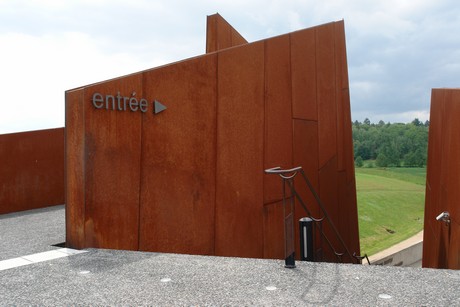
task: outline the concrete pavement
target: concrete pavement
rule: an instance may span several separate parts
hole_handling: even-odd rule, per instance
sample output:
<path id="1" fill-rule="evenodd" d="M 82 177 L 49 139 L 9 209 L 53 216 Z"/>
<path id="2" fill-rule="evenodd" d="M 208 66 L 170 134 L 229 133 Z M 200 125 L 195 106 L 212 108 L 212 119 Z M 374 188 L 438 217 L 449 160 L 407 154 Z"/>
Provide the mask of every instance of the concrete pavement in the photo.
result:
<path id="1" fill-rule="evenodd" d="M 297 262 L 297 269 L 284 269 L 284 261 L 272 260 L 202 256 L 94 249 L 87 249 L 86 252 L 48 260 L 0 271 L 0 305 L 36 305 L 43 306 L 66 305 L 144 305 L 167 306 L 215 305 L 300 306 L 329 305 L 333 306 L 354 305 L 359 306 L 420 305 L 447 306 L 460 305 L 460 271 L 343 264 Z M 14 225 L 16 231 L 10 231 L 8 237 L 2 235 L 0 246 L 3 255 L 18 257 L 20 253 L 42 253 L 44 249 L 54 250 L 59 248 L 47 244 L 63 238 L 64 226 L 62 208 L 57 210 L 37 211 L 29 214 L 36 216 L 0 216 L 0 230 L 4 231 L 4 225 Z M 16 242 L 30 242 L 29 222 L 41 229 L 46 229 L 51 233 L 37 232 L 33 243 L 29 250 L 25 247 L 20 247 L 15 251 Z"/>

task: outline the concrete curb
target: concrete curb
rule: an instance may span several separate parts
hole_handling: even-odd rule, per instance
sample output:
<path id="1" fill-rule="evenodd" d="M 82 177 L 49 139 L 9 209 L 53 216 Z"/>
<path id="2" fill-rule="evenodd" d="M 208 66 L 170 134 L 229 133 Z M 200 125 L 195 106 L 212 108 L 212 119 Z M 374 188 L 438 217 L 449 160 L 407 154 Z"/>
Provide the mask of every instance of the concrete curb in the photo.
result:
<path id="1" fill-rule="evenodd" d="M 393 266 L 416 267 L 422 267 L 423 237 L 423 230 L 414 236 L 391 247 L 387 249 L 369 257 L 369 260 L 372 265 L 388 265 Z"/>

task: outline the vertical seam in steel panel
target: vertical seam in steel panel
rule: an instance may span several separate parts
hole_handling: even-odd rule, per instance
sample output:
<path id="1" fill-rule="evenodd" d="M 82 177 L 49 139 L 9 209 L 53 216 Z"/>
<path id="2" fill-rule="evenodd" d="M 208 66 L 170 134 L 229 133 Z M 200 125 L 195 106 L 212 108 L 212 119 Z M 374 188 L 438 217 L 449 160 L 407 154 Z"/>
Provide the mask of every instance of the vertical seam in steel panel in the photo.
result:
<path id="1" fill-rule="evenodd" d="M 334 191 L 337 196 L 335 204 L 335 211 L 337 217 L 342 216 L 342 209 L 341 202 L 339 199 L 340 192 L 340 188 L 341 180 L 340 182 L 339 161 L 340 158 L 339 153 L 339 122 L 338 118 L 342 115 L 339 112 L 339 105 L 340 103 L 338 95 L 338 86 L 337 79 L 339 74 L 337 73 L 338 65 L 338 61 L 337 57 L 339 56 L 337 50 L 337 32 L 336 30 L 337 22 L 332 23 L 332 37 L 331 37 L 333 44 L 333 53 L 334 71 L 333 69 L 334 77 L 333 79 L 334 83 L 334 89 L 333 93 L 334 97 L 334 105 L 336 113 L 335 124 L 335 132 L 336 136 L 335 141 L 335 154 L 336 160 L 335 167 L 334 171 L 336 176 L 335 185 Z M 334 222 L 338 230 L 338 236 L 342 230 L 342 222 L 344 219 L 337 218 Z M 347 221 L 349 216 L 346 216 Z M 347 212 L 344 213 L 347 215 Z"/>
<path id="2" fill-rule="evenodd" d="M 337 166 L 336 171 L 339 172 L 339 164 L 341 163 L 343 167 L 344 161 L 343 157 L 344 153 L 344 148 L 343 143 L 339 144 L 340 139 L 344 140 L 344 136 L 343 134 L 344 130 L 344 126 L 343 105 L 341 109 L 340 106 L 342 103 L 341 99 L 342 95 L 341 90 L 341 82 L 338 82 L 338 79 L 341 79 L 341 60 L 337 59 L 342 55 L 338 51 L 339 45 L 337 41 L 338 39 L 338 32 L 337 30 L 338 22 L 334 22 L 332 27 L 333 31 L 332 36 L 333 41 L 334 77 L 334 98 L 336 114 L 335 126 L 336 136 L 336 150 L 335 154 L 337 158 Z M 340 155 L 340 151 L 339 146 L 343 147 L 342 148 L 342 155 Z M 339 136 L 340 130 L 342 134 L 341 139 Z M 340 122 L 342 123 L 342 127 L 338 127 Z M 339 185 L 337 185 L 337 193 L 339 189 Z M 343 112 L 339 113 L 340 109 Z M 339 118 L 343 119 L 340 121 Z"/>
<path id="3" fill-rule="evenodd" d="M 214 141 L 214 150 L 215 148 L 214 157 L 215 158 L 214 165 L 214 208 L 214 212 L 213 221 L 214 225 L 213 242 L 213 250 L 212 254 L 216 256 L 216 240 L 217 218 L 217 202 L 218 182 L 217 178 L 218 166 L 218 130 L 219 102 L 219 80 L 218 76 L 219 68 L 219 58 L 220 52 L 216 52 L 215 59 L 215 101 L 215 118 Z"/>
<path id="4" fill-rule="evenodd" d="M 263 46 L 264 50 L 263 51 L 264 56 L 263 65 L 264 87 L 263 100 L 263 122 L 262 145 L 262 160 L 263 168 L 266 167 L 266 154 L 268 139 L 267 135 L 268 131 L 266 116 L 267 116 L 267 93 L 268 89 L 267 84 L 267 69 L 266 71 L 267 63 L 267 40 L 265 40 Z M 263 230 L 262 237 L 262 255 L 265 256 L 265 242 L 266 232 L 263 226 L 265 223 L 264 206 L 263 204 L 265 200 L 266 178 L 266 174 L 262 174 L 262 189 L 263 193 L 262 200 L 262 232 Z"/>
<path id="5" fill-rule="evenodd" d="M 267 40 L 265 40 L 263 46 L 263 54 L 262 52 L 264 58 L 262 62 L 263 64 L 263 78 L 262 82 L 263 92 L 262 97 L 263 101 L 262 110 L 262 123 L 261 127 L 262 147 L 262 166 L 260 171 L 260 175 L 262 179 L 261 182 L 262 194 L 260 198 L 261 204 L 260 208 L 262 213 L 259 217 L 259 222 L 264 222 L 264 218 L 263 214 L 264 206 L 263 207 L 264 199 L 264 190 L 265 186 L 264 181 L 265 152 L 266 136 L 265 137 L 266 113 L 266 66 L 267 58 L 266 54 Z M 259 227 L 262 241 L 261 247 L 261 251 L 259 251 L 259 255 L 263 258 L 264 254 L 264 233 L 263 228 L 260 228 Z M 257 247 L 256 252 L 257 254 Z"/>
<path id="6" fill-rule="evenodd" d="M 316 131 L 316 135 L 315 135 L 317 147 L 316 149 L 317 151 L 317 161 L 316 178 L 317 186 L 316 188 L 318 192 L 320 188 L 319 172 L 321 168 L 320 162 L 319 141 L 319 114 L 318 93 L 318 77 L 317 44 L 318 46 L 317 41 L 318 32 L 316 28 L 314 30 L 314 50 L 315 72 L 315 94 L 316 118 Z"/>
<path id="7" fill-rule="evenodd" d="M 290 100 L 291 122 L 291 166 L 293 166 L 295 153 L 294 155 L 295 147 L 295 136 L 294 138 L 295 130 L 294 123 L 295 121 L 293 107 L 293 90 L 292 73 L 293 75 L 292 66 L 292 39 L 291 41 L 292 34 L 288 35 L 289 42 L 288 47 L 289 45 L 289 75 L 290 81 L 289 79 L 290 85 Z"/>
<path id="8" fill-rule="evenodd" d="M 67 185 L 67 172 L 68 174 L 67 167 L 67 146 L 66 135 L 67 133 L 66 124 L 68 116 L 67 113 L 67 91 L 65 92 L 65 96 L 64 109 L 65 107 L 64 114 L 64 202 L 65 214 L 64 212 L 65 220 L 65 230 L 66 232 L 65 237 L 67 242 L 67 235 L 68 231 L 67 222 L 68 221 L 67 216 L 67 198 L 68 200 L 67 193 L 68 190 Z"/>
<path id="9" fill-rule="evenodd" d="M 138 199 L 138 212 L 137 221 L 138 225 L 137 244 L 137 250 L 140 250 L 140 244 L 141 236 L 140 238 L 141 228 L 141 208 L 142 202 L 141 204 L 142 186 L 142 174 L 143 166 L 142 168 L 143 160 L 143 133 L 144 117 L 144 113 L 141 113 L 140 116 L 140 143 L 139 166 L 139 176 Z M 142 92 L 140 96 L 141 97 L 145 97 L 144 84 L 145 73 L 141 73 L 142 77 L 141 82 L 141 88 Z"/>
<path id="10" fill-rule="evenodd" d="M 86 110 L 85 100 L 86 96 L 87 88 L 83 88 L 83 92 L 80 96 L 79 102 L 82 107 L 82 138 L 81 142 L 82 146 L 81 153 L 83 155 L 82 160 L 82 179 L 83 183 L 81 188 L 82 190 L 82 199 L 83 203 L 82 208 L 82 214 L 83 218 L 82 223 L 83 234 L 83 238 L 82 248 L 86 247 L 86 189 L 86 168 L 87 164 L 86 157 L 87 159 L 86 150 L 87 150 L 86 145 L 86 115 L 85 108 Z"/>

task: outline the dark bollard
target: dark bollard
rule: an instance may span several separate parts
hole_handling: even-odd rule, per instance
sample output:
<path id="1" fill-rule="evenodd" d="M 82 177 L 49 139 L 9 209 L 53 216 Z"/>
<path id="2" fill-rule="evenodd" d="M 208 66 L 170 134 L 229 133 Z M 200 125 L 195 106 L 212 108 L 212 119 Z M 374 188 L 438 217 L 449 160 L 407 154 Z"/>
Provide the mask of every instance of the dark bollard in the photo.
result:
<path id="1" fill-rule="evenodd" d="M 294 268 L 296 267 L 295 262 L 295 246 L 294 241 L 295 243 L 294 228 L 294 223 L 293 212 L 291 212 L 285 219 L 285 268 Z"/>
<path id="2" fill-rule="evenodd" d="M 313 252 L 313 219 L 306 217 L 299 219 L 300 232 L 299 230 L 300 238 L 300 261 L 314 261 Z"/>
<path id="3" fill-rule="evenodd" d="M 296 268 L 295 261 L 295 253 L 293 253 L 286 258 L 285 259 L 285 268 Z"/>

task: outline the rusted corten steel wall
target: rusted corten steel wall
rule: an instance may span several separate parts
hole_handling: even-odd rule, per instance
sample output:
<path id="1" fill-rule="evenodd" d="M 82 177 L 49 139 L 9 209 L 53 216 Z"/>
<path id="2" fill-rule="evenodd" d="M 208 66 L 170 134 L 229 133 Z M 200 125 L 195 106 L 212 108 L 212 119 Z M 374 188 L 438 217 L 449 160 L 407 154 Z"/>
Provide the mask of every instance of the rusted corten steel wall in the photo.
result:
<path id="1" fill-rule="evenodd" d="M 75 248 L 96 247 L 196 254 L 269 258 L 284 258 L 282 191 L 280 178 L 264 174 L 264 170 L 275 166 L 290 167 L 302 165 L 352 252 L 359 254 L 359 243 L 345 40 L 343 20 L 253 43 L 238 42 L 223 50 L 218 32 L 233 32 L 232 27 L 217 15 L 207 19 L 220 25 L 220 31 L 208 31 L 207 42 L 217 41 L 206 55 L 66 92 L 67 244 Z M 123 96 L 146 98 L 149 102 L 148 113 L 98 109 L 91 102 L 95 93 L 115 96 L 118 92 Z M 299 188 L 316 217 L 320 216 L 312 196 L 299 184 Z M 168 109 L 158 114 L 152 114 L 153 99 L 163 103 Z M 343 251 L 330 233 L 330 228 L 324 228 L 339 251 Z M 296 204 L 296 219 L 306 216 Z M 324 250 L 325 259 L 331 259 L 329 250 Z"/>
<path id="2" fill-rule="evenodd" d="M 1 163 L 0 174 L 0 214 L 45 207 L 55 205 L 64 204 L 64 128 L 53 129 L 25 132 L 0 135 L 0 159 Z"/>
<path id="3" fill-rule="evenodd" d="M 428 151 L 427 174 L 424 228 L 423 256 L 422 261 L 423 267 L 454 269 L 460 269 L 460 145 L 460 89 L 433 89 L 431 99 L 430 123 Z M 450 213 L 450 223 L 436 220 L 437 215 L 445 211 Z"/>
<path id="4" fill-rule="evenodd" d="M 207 16 L 207 26 L 206 49 L 206 53 L 209 53 L 228 48 L 248 43 L 246 39 L 223 18 L 218 14 Z"/>

